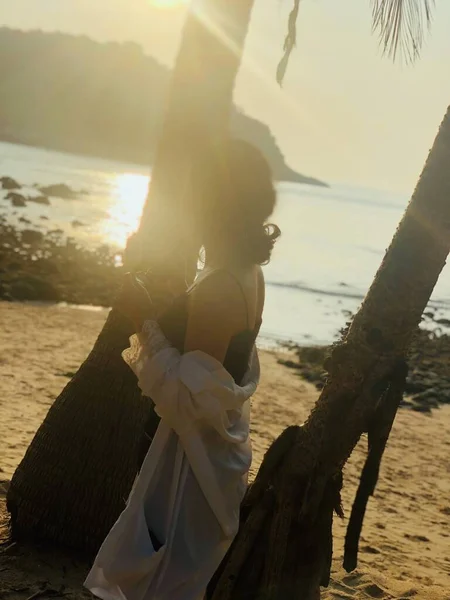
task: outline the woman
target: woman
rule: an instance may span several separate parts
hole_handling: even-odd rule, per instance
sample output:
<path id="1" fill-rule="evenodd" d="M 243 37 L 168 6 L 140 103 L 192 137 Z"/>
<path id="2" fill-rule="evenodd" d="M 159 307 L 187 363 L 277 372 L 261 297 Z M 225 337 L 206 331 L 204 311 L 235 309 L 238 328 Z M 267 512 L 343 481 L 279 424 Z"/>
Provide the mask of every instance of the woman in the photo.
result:
<path id="1" fill-rule="evenodd" d="M 279 229 L 265 224 L 274 209 L 276 197 L 269 167 L 260 152 L 245 142 L 229 141 L 219 150 L 210 154 L 192 174 L 192 205 L 190 209 L 196 239 L 205 251 L 205 267 L 187 292 L 169 303 L 153 302 L 129 280 L 117 307 L 133 321 L 137 334 L 131 340 L 131 348 L 124 352 L 124 359 L 134 371 L 143 394 L 152 398 L 156 417 L 161 419 L 143 462 L 126 507 L 104 542 L 85 585 L 95 594 L 108 600 L 200 600 L 204 595 L 208 582 L 219 565 L 238 530 L 240 504 L 245 492 L 251 459 L 249 436 L 249 400 L 256 388 L 259 377 L 259 366 L 254 344 L 260 327 L 264 303 L 264 281 L 260 265 L 268 262 Z"/>

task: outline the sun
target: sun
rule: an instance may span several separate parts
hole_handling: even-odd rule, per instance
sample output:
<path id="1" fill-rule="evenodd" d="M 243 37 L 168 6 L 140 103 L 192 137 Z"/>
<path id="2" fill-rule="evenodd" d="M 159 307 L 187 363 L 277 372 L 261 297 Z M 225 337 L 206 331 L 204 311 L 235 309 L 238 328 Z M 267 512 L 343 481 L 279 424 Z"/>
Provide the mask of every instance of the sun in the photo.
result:
<path id="1" fill-rule="evenodd" d="M 166 9 L 175 8 L 184 5 L 188 4 L 190 0 L 148 0 L 152 6 L 154 6 L 158 8 L 168 8 Z"/>

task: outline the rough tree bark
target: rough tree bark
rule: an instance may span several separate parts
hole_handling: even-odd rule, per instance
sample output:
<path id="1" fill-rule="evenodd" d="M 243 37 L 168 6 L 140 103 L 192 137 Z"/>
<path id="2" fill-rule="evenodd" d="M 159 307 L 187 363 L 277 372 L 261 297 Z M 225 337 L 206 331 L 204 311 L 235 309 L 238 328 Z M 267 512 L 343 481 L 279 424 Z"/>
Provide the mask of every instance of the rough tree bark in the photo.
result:
<path id="1" fill-rule="evenodd" d="M 327 365 L 329 379 L 305 425 L 287 429 L 268 451 L 254 483 L 250 488 L 243 505 L 241 529 L 229 553 L 211 583 L 208 596 L 214 600 L 245 599 L 269 600 L 284 599 L 318 600 L 321 586 L 328 584 L 331 563 L 333 510 L 339 510 L 342 469 L 362 434 L 372 428 L 375 420 L 381 421 L 380 441 L 389 431 L 385 418 L 392 418 L 396 407 L 386 410 L 385 400 L 392 393 L 394 403 L 398 403 L 399 374 L 411 340 L 450 251 L 450 108 L 443 121 L 409 205 L 364 302 L 341 343 L 334 347 Z M 355 567 L 351 559 L 349 569 Z"/>
<path id="2" fill-rule="evenodd" d="M 121 359 L 121 351 L 128 345 L 129 325 L 112 310 L 104 327 L 88 358 L 54 403 L 12 478 L 7 499 L 13 534 L 16 538 L 29 537 L 46 540 L 82 550 L 95 552 L 122 508 L 136 473 L 138 444 L 148 406 L 139 393 L 135 379 Z M 168 99 L 167 109 L 152 173 L 149 196 L 138 233 L 132 246 L 144 249 L 139 259 L 147 265 L 172 269 L 180 274 L 180 285 L 184 285 L 184 266 L 191 276 L 196 267 L 194 252 L 186 261 L 179 258 L 178 247 L 184 242 L 183 205 L 190 166 L 205 144 L 223 136 L 227 131 L 235 78 L 239 67 L 253 0 L 199 0 L 193 4 L 186 21 Z"/>

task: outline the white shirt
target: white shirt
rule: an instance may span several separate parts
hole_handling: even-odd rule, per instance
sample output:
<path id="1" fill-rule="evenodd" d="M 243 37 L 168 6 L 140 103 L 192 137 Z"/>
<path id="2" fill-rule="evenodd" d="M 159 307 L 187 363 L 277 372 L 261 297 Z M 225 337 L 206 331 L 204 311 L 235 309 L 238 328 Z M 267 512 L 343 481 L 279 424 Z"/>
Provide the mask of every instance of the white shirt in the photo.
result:
<path id="1" fill-rule="evenodd" d="M 251 454 L 249 434 L 250 398 L 255 391 L 259 380 L 259 363 L 255 347 L 252 354 L 248 371 L 241 386 L 237 385 L 221 363 L 199 350 L 181 355 L 165 338 L 156 322 L 147 321 L 141 334 L 131 337 L 131 347 L 122 354 L 138 378 L 138 384 L 144 395 L 152 398 L 161 421 L 124 510 L 103 543 L 85 583 L 87 588 L 104 600 L 199 600 L 203 597 L 208 583 L 227 551 L 238 530 L 240 505 L 246 490 Z M 163 545 L 158 552 L 154 550 L 148 528 Z"/>

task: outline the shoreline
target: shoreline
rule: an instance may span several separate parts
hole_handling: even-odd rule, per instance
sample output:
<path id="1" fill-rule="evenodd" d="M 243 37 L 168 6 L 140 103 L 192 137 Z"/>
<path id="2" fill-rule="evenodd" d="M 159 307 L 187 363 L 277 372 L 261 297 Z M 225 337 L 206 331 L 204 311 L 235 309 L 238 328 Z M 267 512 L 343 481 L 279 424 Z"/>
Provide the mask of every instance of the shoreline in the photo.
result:
<path id="1" fill-rule="evenodd" d="M 3 271 L 0 286 L 0 298 L 15 300 L 48 300 L 108 306 L 115 293 L 120 272 L 117 266 L 121 252 L 117 245 L 122 246 L 127 229 L 124 223 L 131 217 L 124 196 L 129 185 L 134 203 L 133 223 L 138 220 L 143 180 L 115 180 L 111 174 L 97 174 L 91 180 L 69 167 L 70 177 L 60 170 L 43 179 L 36 171 L 30 175 L 9 169 L 17 178 L 18 191 L 7 188 L 0 195 L 0 241 L 6 241 L 15 248 L 0 248 L 0 267 Z M 265 345 L 272 347 L 291 340 L 306 346 L 334 341 L 348 317 L 358 309 L 370 281 L 352 275 L 351 270 L 340 273 L 321 264 L 321 255 L 299 260 L 289 269 L 289 248 L 296 248 L 295 234 L 299 227 L 290 225 L 288 214 L 300 216 L 320 199 L 322 192 L 316 192 L 303 206 L 301 193 L 298 198 L 283 196 L 280 217 L 286 235 L 279 262 L 275 264 L 277 257 L 266 269 L 267 290 L 265 320 L 262 332 Z M 426 313 L 435 312 L 436 319 L 450 323 L 450 305 L 448 301 L 447 287 L 443 286 L 431 300 Z M 349 259 L 345 244 L 341 254 L 345 265 Z M 45 254 L 45 260 L 34 261 L 33 253 Z M 312 232 L 320 237 L 316 223 L 311 222 Z M 336 202 L 337 211 L 339 196 L 326 199 Z M 312 214 L 319 220 L 323 214 L 319 211 Z M 110 240 L 111 245 L 101 247 L 102 242 Z M 114 205 L 113 215 L 106 213 Z M 134 185 L 140 192 L 134 196 Z M 442 331 L 450 333 L 450 325 Z M 358 262 L 365 262 L 362 253 Z M 303 232 L 308 236 L 308 229 L 304 227 Z M 328 251 L 323 253 L 322 260 L 328 255 Z"/>
<path id="2" fill-rule="evenodd" d="M 1 271 L 0 300 L 39 303 L 47 302 L 49 306 L 77 308 L 86 311 L 100 311 L 111 305 L 111 299 L 115 297 L 124 269 L 119 264 L 117 250 L 108 246 L 92 249 L 74 241 L 58 230 L 43 232 L 42 228 L 28 220 L 23 228 L 11 224 L 5 216 L 0 215 L 0 267 Z M 326 309 L 317 296 L 317 290 L 298 284 L 294 286 L 269 283 L 270 294 L 266 295 L 265 319 L 259 339 L 259 347 L 277 352 L 288 347 L 295 355 L 284 361 L 284 365 L 296 370 L 303 378 L 320 389 L 324 382 L 323 365 L 326 348 L 340 337 L 335 335 L 333 341 L 321 344 L 313 340 L 331 338 L 330 331 L 319 337 L 317 328 L 312 336 L 308 328 L 313 322 L 315 327 L 323 326 L 324 318 L 328 314 L 331 322 L 342 327 L 350 320 L 360 301 L 344 308 L 343 297 L 351 291 L 348 285 L 341 283 L 342 295 L 337 299 L 337 292 L 330 289 L 325 295 L 331 300 Z M 411 371 L 406 391 L 411 398 L 406 398 L 403 405 L 419 412 L 428 412 L 443 404 L 450 404 L 450 317 L 431 301 L 424 315 L 424 321 L 409 354 Z M 300 313 L 309 315 L 309 321 L 292 322 L 292 318 L 283 320 L 279 302 L 285 293 L 292 293 L 292 288 L 299 293 L 290 299 Z M 40 188 L 40 192 L 48 191 L 60 194 L 69 200 L 78 193 L 64 183 Z M 21 189 L 19 182 L 3 177 L 2 186 L 8 185 L 10 190 Z M 266 329 L 267 324 L 277 323 L 277 331 Z M 12 192 L 14 198 L 19 194 Z"/>
<path id="3" fill-rule="evenodd" d="M 12 136 L 6 136 L 0 132 L 0 143 L 15 146 L 21 146 L 32 149 L 58 153 L 70 156 L 88 159 L 104 161 L 106 163 L 113 163 L 120 165 L 128 166 L 132 169 L 146 169 L 151 170 L 153 163 L 151 155 L 148 162 L 137 162 L 125 157 L 122 158 L 115 154 L 108 155 L 106 151 L 92 152 L 80 150 L 72 150 L 62 145 L 41 142 L 16 138 Z M 288 178 L 282 179 L 275 176 L 276 183 L 295 183 L 301 185 L 309 185 L 324 188 L 331 188 L 330 184 L 320 179 L 300 173 L 290 166 L 285 161 L 283 172 Z M 258 145 L 253 142 L 256 147 Z"/>

